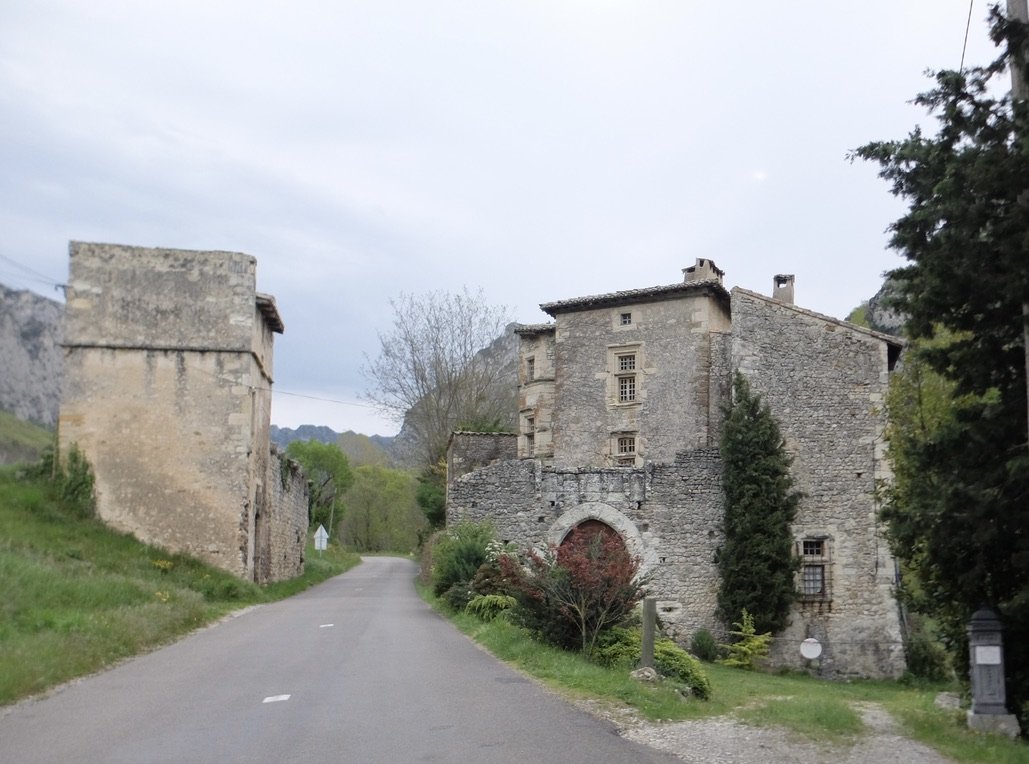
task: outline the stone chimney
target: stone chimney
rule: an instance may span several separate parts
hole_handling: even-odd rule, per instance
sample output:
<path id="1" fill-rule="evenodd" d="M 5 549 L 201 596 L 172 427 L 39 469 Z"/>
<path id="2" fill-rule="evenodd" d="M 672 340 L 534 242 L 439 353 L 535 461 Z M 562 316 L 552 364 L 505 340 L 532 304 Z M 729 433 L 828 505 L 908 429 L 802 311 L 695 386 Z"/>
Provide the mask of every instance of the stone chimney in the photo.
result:
<path id="1" fill-rule="evenodd" d="M 772 298 L 788 304 L 794 304 L 794 288 L 795 276 L 792 274 L 779 274 L 774 276 Z"/>
<path id="2" fill-rule="evenodd" d="M 708 281 L 713 280 L 721 284 L 724 273 L 722 270 L 718 269 L 713 260 L 701 258 L 698 258 L 695 265 L 683 269 L 684 278 L 684 282 Z"/>

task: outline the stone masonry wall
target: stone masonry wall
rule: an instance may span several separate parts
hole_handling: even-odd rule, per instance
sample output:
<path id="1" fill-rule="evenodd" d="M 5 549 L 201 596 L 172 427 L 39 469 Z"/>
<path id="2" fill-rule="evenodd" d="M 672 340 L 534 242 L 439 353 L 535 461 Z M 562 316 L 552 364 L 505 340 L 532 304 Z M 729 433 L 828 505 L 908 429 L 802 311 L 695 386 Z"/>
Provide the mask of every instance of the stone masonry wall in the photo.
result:
<path id="1" fill-rule="evenodd" d="M 613 444 L 617 433 L 638 433 L 637 467 L 645 461 L 672 462 L 679 451 L 711 446 L 709 373 L 712 361 L 712 331 L 728 325 L 723 308 L 705 292 L 693 295 L 611 308 L 561 312 L 557 317 L 556 340 L 556 379 L 554 420 L 554 463 L 560 466 L 609 466 L 613 461 Z M 637 401 L 624 404 L 618 402 L 614 357 L 620 351 L 637 353 Z M 631 311 L 631 324 L 620 325 L 619 314 Z"/>
<path id="2" fill-rule="evenodd" d="M 244 412 L 243 377 L 249 365 L 247 357 L 236 354 L 163 351 L 68 348 L 65 360 L 65 376 L 59 430 L 63 451 L 75 443 L 85 455 L 96 473 L 97 513 L 104 522 L 143 541 L 195 556 L 243 577 L 247 572 L 248 459 L 250 415 Z"/>
<path id="3" fill-rule="evenodd" d="M 62 452 L 77 444 L 93 467 L 96 477 L 98 515 L 102 520 L 145 541 L 195 556 L 250 580 L 272 580 L 302 566 L 303 546 L 296 547 L 294 527 L 306 528 L 306 501 L 301 509 L 291 493 L 278 493 L 279 470 L 270 457 L 269 427 L 273 331 L 283 330 L 271 298 L 256 296 L 256 260 L 239 253 L 154 249 L 73 242 L 64 331 L 65 374 L 58 430 Z M 284 496 L 282 506 L 275 505 L 274 496 Z"/>
<path id="4" fill-rule="evenodd" d="M 270 455 L 270 473 L 268 477 L 269 488 L 266 505 L 261 511 L 267 519 L 258 523 L 265 538 L 259 540 L 260 559 L 256 573 L 256 581 L 261 584 L 292 578 L 303 574 L 308 523 L 308 489 L 306 476 L 299 464 L 273 448 Z"/>
<path id="5" fill-rule="evenodd" d="M 876 479 L 888 476 L 882 436 L 885 425 L 883 404 L 888 384 L 888 341 L 884 336 L 739 289 L 732 290 L 732 360 L 775 415 L 794 461 L 792 469 L 798 489 L 805 493 L 794 529 L 799 554 L 803 538 L 825 538 L 829 562 L 827 567 L 829 590 L 827 597 L 803 599 L 795 609 L 790 627 L 776 643 L 779 663 L 802 665 L 797 647 L 803 638 L 813 636 L 823 642 L 822 673 L 897 674 L 904 668 L 898 612 L 892 589 L 896 568 L 877 520 Z"/>
<path id="6" fill-rule="evenodd" d="M 680 454 L 672 465 L 650 465 L 644 469 L 617 468 L 567 470 L 544 466 L 536 460 L 507 460 L 464 474 L 451 483 L 448 499 L 447 523 L 465 520 L 492 522 L 499 539 L 524 547 L 558 544 L 573 527 L 587 519 L 598 519 L 616 529 L 631 553 L 641 558 L 644 569 L 653 576 L 651 591 L 658 599 L 658 613 L 667 633 L 685 641 L 699 628 L 718 629 L 714 616 L 717 581 L 714 554 L 719 542 L 723 500 L 720 485 L 720 460 L 716 451 L 698 450 Z"/>

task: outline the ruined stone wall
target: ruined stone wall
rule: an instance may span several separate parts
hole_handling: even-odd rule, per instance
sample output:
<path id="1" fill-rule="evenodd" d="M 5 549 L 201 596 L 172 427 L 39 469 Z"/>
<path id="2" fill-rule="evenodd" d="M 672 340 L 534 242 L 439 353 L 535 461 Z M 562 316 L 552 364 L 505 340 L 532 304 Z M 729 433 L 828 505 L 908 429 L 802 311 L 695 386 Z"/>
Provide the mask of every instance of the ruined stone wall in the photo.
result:
<path id="1" fill-rule="evenodd" d="M 644 469 L 617 468 L 569 470 L 543 466 L 538 460 L 505 460 L 458 477 L 450 486 L 447 509 L 447 524 L 464 520 L 491 522 L 499 539 L 524 547 L 558 544 L 571 529 L 588 518 L 605 522 L 618 532 L 630 552 L 642 560 L 644 569 L 653 577 L 651 593 L 658 598 L 658 613 L 668 633 L 685 641 L 699 628 L 716 629 L 714 614 L 717 585 L 714 552 L 720 542 L 720 520 L 723 510 L 718 453 L 709 449 L 680 454 L 672 465 L 649 465 Z"/>
<path id="2" fill-rule="evenodd" d="M 637 467 L 645 461 L 672 462 L 679 451 L 710 446 L 712 440 L 709 378 L 712 360 L 712 330 L 726 328 L 729 320 L 719 302 L 703 292 L 670 300 L 659 300 L 609 308 L 561 312 L 557 317 L 556 340 L 556 373 L 554 419 L 554 464 L 561 466 L 607 466 L 614 463 L 616 438 L 621 433 L 637 433 Z M 616 356 L 637 352 L 636 402 L 620 403 L 618 399 Z M 631 312 L 631 324 L 620 324 L 621 314 Z"/>
<path id="3" fill-rule="evenodd" d="M 448 488 L 458 477 L 498 461 L 512 459 L 517 456 L 517 436 L 510 433 L 481 433 L 457 432 L 452 434 L 447 451 L 447 478 Z"/>
<path id="4" fill-rule="evenodd" d="M 823 538 L 826 548 L 828 584 L 827 596 L 806 598 L 796 606 L 791 625 L 776 643 L 779 663 L 801 665 L 796 646 L 808 635 L 822 640 L 825 651 L 820 667 L 823 673 L 897 674 L 904 668 L 897 606 L 893 596 L 895 565 L 878 522 L 875 498 L 876 479 L 889 474 L 884 457 L 885 398 L 888 384 L 888 343 L 883 336 L 736 288 L 732 293 L 732 361 L 768 405 L 782 428 L 797 488 L 804 493 L 794 530 L 800 554 L 804 538 Z"/>
<path id="5" fill-rule="evenodd" d="M 303 574 L 308 523 L 308 489 L 306 476 L 299 464 L 273 448 L 270 454 L 266 507 L 261 508 L 258 524 L 259 530 L 257 548 L 259 553 L 255 579 L 262 584 L 292 578 Z"/>

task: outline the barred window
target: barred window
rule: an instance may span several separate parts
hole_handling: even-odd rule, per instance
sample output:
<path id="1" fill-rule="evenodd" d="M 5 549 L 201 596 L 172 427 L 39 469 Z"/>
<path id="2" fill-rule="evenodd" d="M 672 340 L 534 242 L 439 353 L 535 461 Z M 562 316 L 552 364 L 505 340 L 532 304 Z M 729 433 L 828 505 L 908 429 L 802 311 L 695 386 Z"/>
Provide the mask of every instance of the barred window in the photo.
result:
<path id="1" fill-rule="evenodd" d="M 618 376 L 618 399 L 620 403 L 634 402 L 636 399 L 636 379 L 635 375 Z"/>
<path id="2" fill-rule="evenodd" d="M 826 537 L 808 537 L 801 540 L 798 545 L 801 558 L 800 581 L 800 593 L 803 599 L 827 601 L 831 600 L 830 573 L 831 568 L 830 547 Z"/>
<path id="3" fill-rule="evenodd" d="M 617 356 L 618 372 L 632 371 L 636 371 L 636 353 L 631 354 L 621 354 Z"/>
<path id="4" fill-rule="evenodd" d="M 825 566 L 822 564 L 804 564 L 802 570 L 802 593 L 806 596 L 821 596 L 826 593 L 825 580 Z"/>
<path id="5" fill-rule="evenodd" d="M 624 326 L 632 324 L 632 312 L 624 312 L 620 314 L 620 325 Z"/>
<path id="6" fill-rule="evenodd" d="M 624 455 L 635 454 L 636 448 L 636 441 L 635 437 L 619 437 L 617 443 L 618 455 Z"/>
<path id="7" fill-rule="evenodd" d="M 535 377 L 535 361 L 534 357 L 529 357 L 531 358 L 526 359 L 526 377 L 527 381 L 532 381 Z"/>

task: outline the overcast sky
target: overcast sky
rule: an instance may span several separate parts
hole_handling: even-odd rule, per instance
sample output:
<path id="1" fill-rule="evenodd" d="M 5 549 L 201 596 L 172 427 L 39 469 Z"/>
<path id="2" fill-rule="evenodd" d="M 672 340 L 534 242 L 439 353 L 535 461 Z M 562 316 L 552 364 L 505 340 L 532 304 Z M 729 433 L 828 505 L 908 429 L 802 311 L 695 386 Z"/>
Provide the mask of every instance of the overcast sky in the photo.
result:
<path id="1" fill-rule="evenodd" d="M 367 384 L 359 369 L 391 322 L 390 298 L 401 293 L 482 288 L 489 302 L 508 306 L 513 321 L 544 322 L 539 302 L 672 283 L 699 257 L 712 258 L 726 273 L 726 283 L 768 294 L 775 273 L 795 273 L 798 305 L 841 318 L 877 291 L 882 273 L 904 262 L 885 248 L 887 227 L 903 210 L 871 165 L 848 162 L 847 152 L 871 140 L 902 138 L 925 114 L 908 101 L 930 85 L 925 70 L 959 67 L 970 0 L 863 0 L 700 2 L 692 0 L 368 0 L 364 1 L 2 0 L 0 18 L 0 283 L 61 299 L 52 284 L 67 281 L 68 240 L 245 252 L 258 258 L 258 289 L 275 295 L 287 330 L 276 343 L 273 422 L 287 427 L 307 423 L 392 435 L 399 427 L 359 402 Z M 986 33 L 987 2 L 974 0 L 966 63 L 984 63 L 995 55 Z"/>

